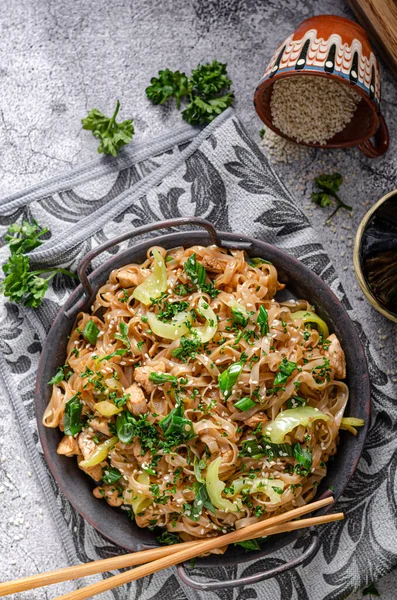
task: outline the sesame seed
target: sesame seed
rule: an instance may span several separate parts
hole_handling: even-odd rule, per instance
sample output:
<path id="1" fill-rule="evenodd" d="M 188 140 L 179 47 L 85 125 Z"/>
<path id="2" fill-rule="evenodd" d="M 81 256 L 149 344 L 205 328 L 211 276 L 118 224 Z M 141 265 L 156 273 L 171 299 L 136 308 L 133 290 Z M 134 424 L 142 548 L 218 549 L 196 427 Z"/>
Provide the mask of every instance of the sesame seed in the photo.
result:
<path id="1" fill-rule="evenodd" d="M 360 98 L 356 92 L 330 79 L 316 78 L 309 76 L 301 76 L 282 79 L 274 83 L 272 91 L 270 107 L 273 124 L 283 133 L 299 142 L 324 144 L 347 125 L 352 119 Z"/>

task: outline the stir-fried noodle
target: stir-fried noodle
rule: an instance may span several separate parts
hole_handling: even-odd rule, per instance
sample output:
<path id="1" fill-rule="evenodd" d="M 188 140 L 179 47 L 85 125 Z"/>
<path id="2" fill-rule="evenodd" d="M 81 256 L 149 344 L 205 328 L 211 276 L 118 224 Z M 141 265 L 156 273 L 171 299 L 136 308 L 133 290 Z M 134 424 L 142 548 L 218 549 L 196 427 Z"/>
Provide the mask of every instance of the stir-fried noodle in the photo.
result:
<path id="1" fill-rule="evenodd" d="M 111 272 L 108 282 L 99 289 L 91 313 L 79 313 L 68 343 L 66 363 L 52 379 L 53 393 L 42 420 L 47 427 L 59 427 L 65 434 L 57 449 L 59 454 L 76 455 L 80 467 L 98 483 L 93 495 L 115 506 L 129 507 L 139 527 L 162 527 L 186 540 L 211 536 L 247 525 L 311 501 L 327 469 L 327 462 L 336 453 L 339 429 L 360 425 L 357 419 L 342 419 L 348 396 L 344 353 L 335 334 L 329 335 L 327 324 L 315 314 L 310 299 L 277 303 L 273 296 L 284 286 L 278 282 L 276 267 L 262 259 L 249 259 L 242 251 L 227 251 L 216 246 L 166 249 L 152 246 L 143 264 L 131 264 Z"/>

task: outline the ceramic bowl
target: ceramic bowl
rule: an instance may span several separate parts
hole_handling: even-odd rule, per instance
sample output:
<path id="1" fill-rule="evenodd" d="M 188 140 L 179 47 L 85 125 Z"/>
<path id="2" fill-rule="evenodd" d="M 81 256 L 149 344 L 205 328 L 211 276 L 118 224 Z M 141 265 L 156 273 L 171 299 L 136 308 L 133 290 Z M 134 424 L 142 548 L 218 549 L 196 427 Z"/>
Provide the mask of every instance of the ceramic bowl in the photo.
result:
<path id="1" fill-rule="evenodd" d="M 355 90 L 361 98 L 351 122 L 324 145 L 311 143 L 305 145 L 326 148 L 337 148 L 358 146 L 365 156 L 372 158 L 380 156 L 387 150 L 389 142 L 387 125 L 380 111 L 380 97 L 381 87 L 379 65 L 364 29 L 356 23 L 343 17 L 328 15 L 320 15 L 303 21 L 291 35 L 279 46 L 266 69 L 263 77 L 256 89 L 254 99 L 255 108 L 262 121 L 277 134 L 293 142 L 297 141 L 285 135 L 273 124 L 270 107 L 273 84 L 282 78 L 304 76 L 312 76 L 332 79 Z"/>
<path id="2" fill-rule="evenodd" d="M 397 228 L 397 189 L 387 194 L 374 204 L 364 217 L 359 226 L 356 234 L 353 258 L 355 273 L 361 288 L 367 299 L 376 310 L 393 322 L 397 323 L 397 311 L 393 311 L 380 300 L 374 292 L 369 282 L 364 268 L 365 256 L 370 254 L 368 247 L 370 242 L 372 248 L 381 249 L 385 249 L 385 231 L 388 240 L 392 240 L 387 243 L 390 250 L 397 252 L 397 241 L 389 227 Z M 390 270 L 388 274 L 390 278 Z"/>

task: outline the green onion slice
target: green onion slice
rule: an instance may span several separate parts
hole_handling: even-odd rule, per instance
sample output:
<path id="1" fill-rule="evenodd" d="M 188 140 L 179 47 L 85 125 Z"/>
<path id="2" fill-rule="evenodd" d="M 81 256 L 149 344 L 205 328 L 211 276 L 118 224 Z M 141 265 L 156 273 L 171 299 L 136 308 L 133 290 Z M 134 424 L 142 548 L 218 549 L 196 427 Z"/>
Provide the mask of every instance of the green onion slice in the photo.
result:
<path id="1" fill-rule="evenodd" d="M 241 411 L 246 411 L 256 406 L 256 402 L 254 401 L 249 397 L 244 397 L 235 403 L 234 402 L 234 407 L 240 410 Z"/>
<path id="2" fill-rule="evenodd" d="M 89 320 L 86 324 L 82 332 L 82 334 L 87 341 L 92 345 L 95 345 L 99 335 L 100 331 L 98 327 L 96 325 L 92 320 Z"/>

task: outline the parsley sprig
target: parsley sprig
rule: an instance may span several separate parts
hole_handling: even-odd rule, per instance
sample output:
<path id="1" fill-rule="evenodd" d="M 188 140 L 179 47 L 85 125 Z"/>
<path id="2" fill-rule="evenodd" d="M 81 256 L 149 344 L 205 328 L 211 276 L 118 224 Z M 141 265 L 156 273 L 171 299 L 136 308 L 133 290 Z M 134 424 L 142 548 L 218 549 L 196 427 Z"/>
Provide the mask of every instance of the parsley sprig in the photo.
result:
<path id="1" fill-rule="evenodd" d="M 325 222 L 327 224 L 331 221 L 332 217 L 342 208 L 352 212 L 352 207 L 344 203 L 337 194 L 339 191 L 343 181 L 342 175 L 336 172 L 332 174 L 323 174 L 315 178 L 315 185 L 321 191 L 315 191 L 311 193 L 311 198 L 314 203 L 324 208 L 332 205 L 332 198 L 336 199 L 336 208 L 327 219 Z"/>
<path id="2" fill-rule="evenodd" d="M 28 253 L 44 243 L 41 238 L 49 232 L 49 228 L 41 228 L 35 219 L 31 224 L 24 219 L 21 223 L 15 223 L 9 226 L 5 239 L 10 249 L 10 255 L 8 260 L 2 267 L 5 277 L 0 284 L 0 291 L 13 302 L 35 308 L 40 306 L 47 290 L 49 281 L 59 272 L 75 278 L 75 274 L 66 269 L 53 267 L 35 270 L 31 269 Z M 48 277 L 40 277 L 46 273 Z"/>
<path id="3" fill-rule="evenodd" d="M 159 71 L 158 76 L 151 79 L 151 85 L 146 90 L 147 97 L 152 100 L 154 104 L 163 104 L 169 97 L 176 97 L 176 105 L 179 110 L 180 107 L 181 99 L 190 92 L 190 86 L 186 74 L 178 71 L 173 72 L 167 68 L 167 69 Z"/>
<path id="4" fill-rule="evenodd" d="M 102 112 L 95 108 L 89 111 L 88 116 L 82 119 L 83 129 L 92 131 L 94 137 L 100 140 L 98 148 L 98 153 L 102 153 L 116 157 L 119 150 L 125 145 L 130 143 L 134 134 L 133 120 L 132 119 L 117 123 L 116 119 L 120 106 L 119 100 L 117 100 L 116 107 L 112 117 L 105 116 Z"/>
<path id="5" fill-rule="evenodd" d="M 168 69 L 159 71 L 158 76 L 151 79 L 151 85 L 146 88 L 147 97 L 155 104 L 162 104 L 172 97 L 176 97 L 176 107 L 180 108 L 182 98 L 186 98 L 187 104 L 182 113 L 183 119 L 192 125 L 198 125 L 210 122 L 233 103 L 234 95 L 230 88 L 232 83 L 227 74 L 227 65 L 219 62 L 215 59 L 210 63 L 199 65 L 194 69 L 189 78 L 185 73 Z"/>

